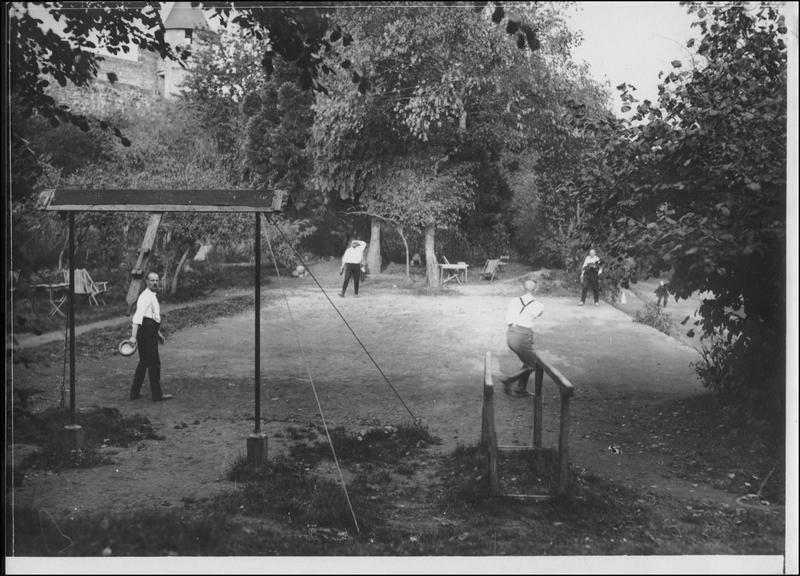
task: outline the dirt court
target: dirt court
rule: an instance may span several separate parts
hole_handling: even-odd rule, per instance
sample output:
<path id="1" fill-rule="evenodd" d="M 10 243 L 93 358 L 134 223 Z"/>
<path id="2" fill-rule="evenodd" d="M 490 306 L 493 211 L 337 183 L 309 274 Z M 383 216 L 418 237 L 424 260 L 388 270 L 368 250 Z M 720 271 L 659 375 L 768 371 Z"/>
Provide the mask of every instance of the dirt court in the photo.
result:
<path id="1" fill-rule="evenodd" d="M 277 286 L 270 286 L 262 311 L 262 415 L 270 457 L 288 448 L 287 428 L 320 422 L 311 382 L 312 378 L 328 426 L 358 430 L 373 425 L 413 423 L 412 414 L 443 441 L 436 449 L 447 453 L 459 445 L 475 445 L 480 435 L 484 353 L 490 350 L 494 377 L 514 371 L 520 363 L 505 345 L 504 313 L 509 298 L 520 293 L 519 281 L 512 279 L 449 286 L 444 294 L 430 296 L 367 280 L 359 297 L 336 295 L 339 280 L 332 268 L 316 275 L 396 390 L 395 394 L 311 279 L 286 280 L 288 308 Z M 166 439 L 103 449 L 115 464 L 53 473 L 33 472 L 13 494 L 15 504 L 47 509 L 55 515 L 174 506 L 203 499 L 233 488 L 223 475 L 246 450 L 246 437 L 252 432 L 254 408 L 254 313 L 247 312 L 175 333 L 161 349 L 163 389 L 176 395 L 170 402 L 128 401 L 128 389 L 137 358 L 111 354 L 102 358 L 77 358 L 77 407 L 116 407 L 126 415 L 143 414 Z M 571 466 L 653 493 L 734 503 L 733 494 L 673 477 L 667 469 L 670 459 L 645 439 L 625 431 L 641 409 L 704 392 L 690 365 L 698 356 L 692 348 L 645 325 L 632 322 L 630 316 L 609 305 L 577 307 L 575 298 L 541 296 L 546 309 L 535 329 L 535 344 L 575 386 L 570 433 Z M 499 395 L 496 418 L 500 444 L 530 444 L 532 401 Z M 60 377 L 61 363 L 15 368 L 14 386 L 52 386 Z M 554 384 L 545 376 L 544 445 L 557 446 L 558 396 Z"/>

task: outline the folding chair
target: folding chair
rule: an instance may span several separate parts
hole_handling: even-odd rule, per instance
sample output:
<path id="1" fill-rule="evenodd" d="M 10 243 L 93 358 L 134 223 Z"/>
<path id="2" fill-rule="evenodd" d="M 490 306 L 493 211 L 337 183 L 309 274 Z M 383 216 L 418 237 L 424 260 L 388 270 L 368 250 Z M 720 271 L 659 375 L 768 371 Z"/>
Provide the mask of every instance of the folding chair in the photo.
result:
<path id="1" fill-rule="evenodd" d="M 500 263 L 500 259 L 488 259 L 481 273 L 481 277 L 490 281 L 493 281 L 498 271 Z"/>
<path id="2" fill-rule="evenodd" d="M 75 269 L 75 286 L 74 290 L 75 294 L 85 294 L 89 297 L 90 306 L 92 304 L 99 306 L 97 296 L 101 295 L 108 291 L 108 281 L 94 282 L 86 269 Z M 63 270 L 64 274 L 65 282 L 69 283 L 69 270 Z M 104 303 L 101 296 L 101 301 Z"/>

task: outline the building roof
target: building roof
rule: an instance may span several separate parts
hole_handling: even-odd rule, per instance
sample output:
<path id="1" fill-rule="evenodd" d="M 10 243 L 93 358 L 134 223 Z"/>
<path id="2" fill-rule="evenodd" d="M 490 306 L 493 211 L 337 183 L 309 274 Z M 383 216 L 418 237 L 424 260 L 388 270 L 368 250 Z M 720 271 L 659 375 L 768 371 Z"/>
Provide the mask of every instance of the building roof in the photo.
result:
<path id="1" fill-rule="evenodd" d="M 207 21 L 202 11 L 199 7 L 192 7 L 190 2 L 175 2 L 164 24 L 166 29 L 187 29 L 192 30 L 198 28 L 205 29 L 209 28 Z"/>

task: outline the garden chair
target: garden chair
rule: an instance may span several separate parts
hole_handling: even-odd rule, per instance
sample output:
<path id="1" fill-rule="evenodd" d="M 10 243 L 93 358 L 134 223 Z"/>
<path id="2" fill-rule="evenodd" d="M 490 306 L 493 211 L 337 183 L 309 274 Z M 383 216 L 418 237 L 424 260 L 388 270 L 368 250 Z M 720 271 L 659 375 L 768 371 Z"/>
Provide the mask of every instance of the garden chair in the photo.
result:
<path id="1" fill-rule="evenodd" d="M 90 304 L 99 305 L 97 298 L 108 291 L 108 282 L 104 281 L 98 282 L 93 281 L 87 269 L 75 269 L 75 285 L 74 290 L 75 294 L 87 294 Z M 69 270 L 63 270 L 65 283 L 69 283 Z M 105 304 L 101 296 L 101 302 Z"/>
<path id="2" fill-rule="evenodd" d="M 498 271 L 500 264 L 500 259 L 488 259 L 485 264 L 483 269 L 481 273 L 481 277 L 490 281 L 493 281 Z"/>

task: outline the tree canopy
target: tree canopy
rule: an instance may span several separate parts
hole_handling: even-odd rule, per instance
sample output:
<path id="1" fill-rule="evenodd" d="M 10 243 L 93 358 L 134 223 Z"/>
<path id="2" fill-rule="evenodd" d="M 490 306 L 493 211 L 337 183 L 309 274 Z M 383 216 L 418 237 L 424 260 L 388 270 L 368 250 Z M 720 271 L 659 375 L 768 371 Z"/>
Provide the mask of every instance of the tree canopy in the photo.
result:
<path id="1" fill-rule="evenodd" d="M 615 282 L 628 281 L 627 259 L 632 256 L 647 274 L 670 273 L 669 291 L 675 298 L 684 298 L 695 292 L 708 293 L 700 309 L 703 333 L 723 335 L 733 352 L 729 375 L 720 386 L 767 397 L 779 403 L 783 400 L 785 300 L 787 47 L 784 38 L 787 31 L 782 14 L 773 6 L 751 7 L 744 3 L 686 3 L 688 13 L 696 15 L 701 39 L 688 43 L 698 64 L 688 69 L 677 59 L 661 77 L 658 102 L 638 101 L 627 83 L 617 86 L 633 115 L 628 121 L 595 115 L 576 105 L 570 127 L 584 143 L 570 168 L 553 162 L 545 176 L 585 212 L 579 227 L 587 241 L 602 247 L 610 257 L 606 268 Z"/>

